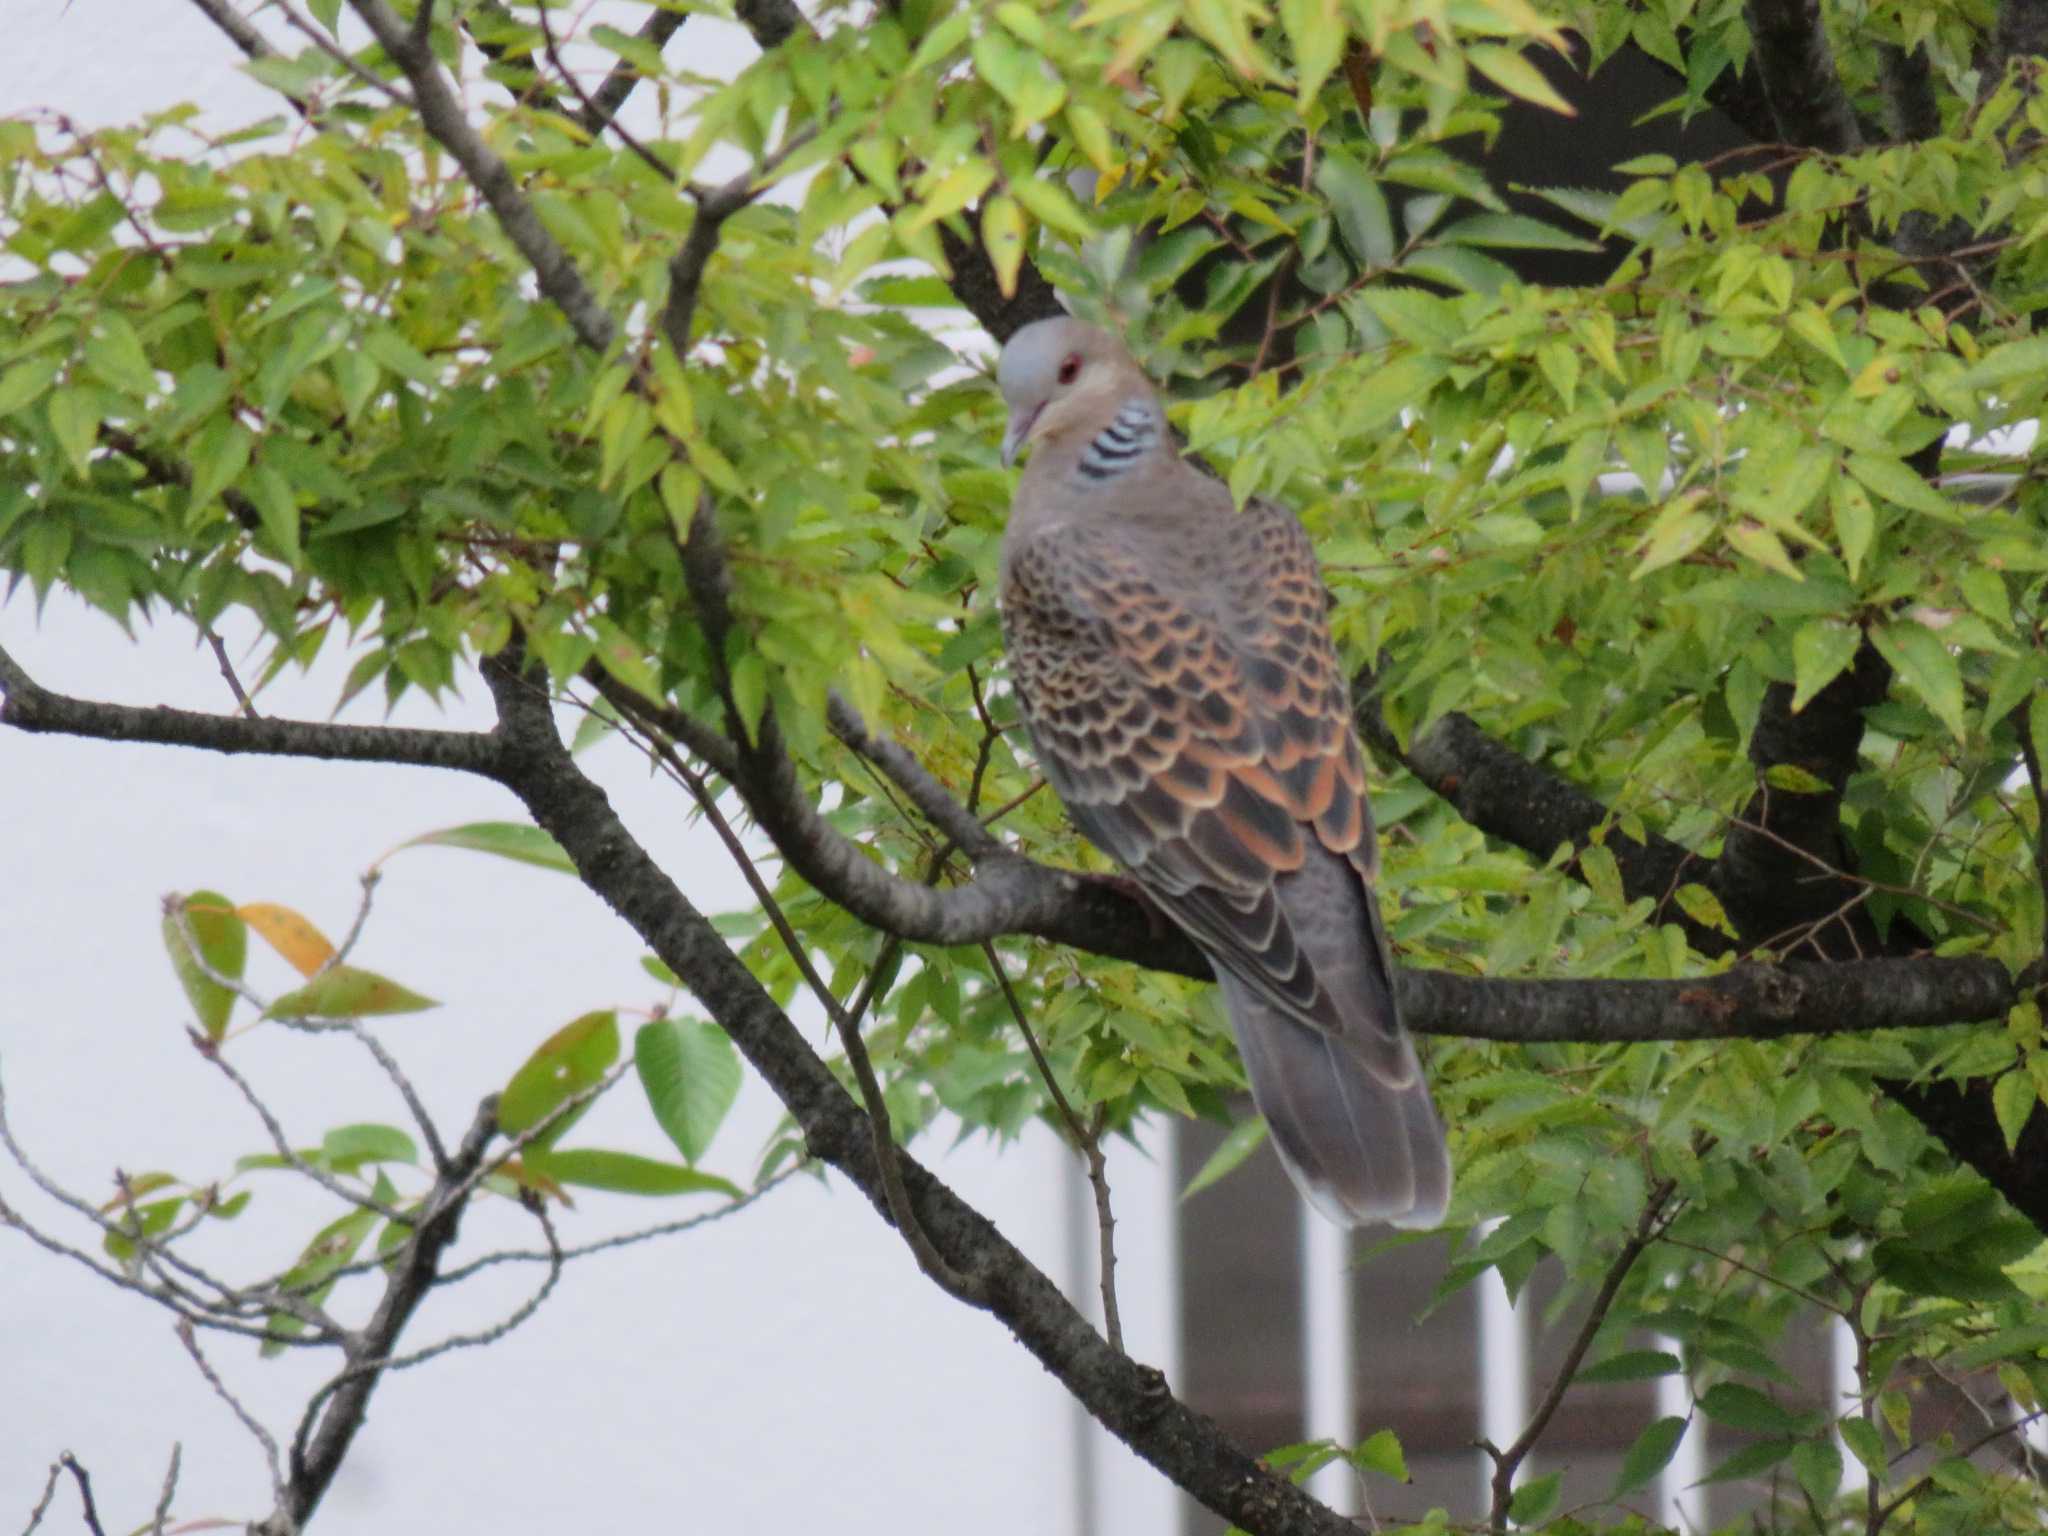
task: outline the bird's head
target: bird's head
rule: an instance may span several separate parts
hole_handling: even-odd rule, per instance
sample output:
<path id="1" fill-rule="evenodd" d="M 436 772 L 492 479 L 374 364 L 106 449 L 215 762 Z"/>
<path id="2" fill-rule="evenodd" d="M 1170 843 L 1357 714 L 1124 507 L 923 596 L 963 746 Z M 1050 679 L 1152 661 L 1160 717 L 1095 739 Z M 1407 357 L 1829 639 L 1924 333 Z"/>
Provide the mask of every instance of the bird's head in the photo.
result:
<path id="1" fill-rule="evenodd" d="M 997 368 L 997 381 L 1010 413 L 1002 451 L 1004 465 L 1010 465 L 1025 445 L 1058 436 L 1064 428 L 1078 422 L 1092 422 L 1113 412 L 1134 387 L 1150 390 L 1121 342 L 1107 332 L 1068 316 L 1035 322 L 1015 332 L 1004 348 Z"/>

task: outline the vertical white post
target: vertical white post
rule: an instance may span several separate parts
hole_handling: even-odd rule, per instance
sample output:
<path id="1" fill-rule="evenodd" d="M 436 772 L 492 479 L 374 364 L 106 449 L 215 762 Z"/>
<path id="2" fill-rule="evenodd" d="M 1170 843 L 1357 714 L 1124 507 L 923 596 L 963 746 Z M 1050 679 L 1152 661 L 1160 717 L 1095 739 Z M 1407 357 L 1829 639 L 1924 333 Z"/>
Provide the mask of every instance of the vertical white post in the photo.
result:
<path id="1" fill-rule="evenodd" d="M 1481 1438 L 1504 1451 L 1523 1431 L 1529 1411 L 1529 1349 L 1523 1309 L 1512 1302 L 1498 1273 L 1478 1280 L 1479 1346 L 1476 1353 Z M 1494 1465 L 1482 1451 L 1476 1455 L 1481 1510 L 1490 1508 Z M 1497 1221 L 1483 1226 L 1480 1235 L 1482 1242 L 1499 1225 Z"/>
<path id="2" fill-rule="evenodd" d="M 1176 1127 L 1171 1117 L 1156 1117 L 1141 1128 L 1138 1147 L 1116 1139 L 1105 1146 L 1113 1205 L 1118 1262 L 1116 1285 L 1126 1351 L 1135 1359 L 1157 1367 L 1177 1389 L 1183 1384 L 1181 1355 L 1179 1191 L 1176 1172 Z M 1075 1536 L 1108 1536 L 1121 1532 L 1172 1533 L 1182 1529 L 1184 1499 L 1175 1487 L 1098 1425 L 1076 1401 L 1073 1406 L 1076 1437 Z M 1083 1311 L 1100 1324 L 1097 1224 L 1092 1192 L 1077 1159 L 1069 1158 L 1073 1171 L 1068 1208 L 1071 1293 Z"/>
<path id="3" fill-rule="evenodd" d="M 1305 1438 L 1333 1440 L 1349 1448 L 1358 1436 L 1354 1386 L 1353 1309 L 1351 1303 L 1350 1234 L 1315 1212 L 1306 1201 L 1296 1200 L 1299 1215 L 1302 1316 L 1302 1362 L 1305 1403 Z M 1357 1513 L 1359 1488 L 1356 1473 L 1345 1463 L 1335 1463 L 1318 1471 L 1308 1485 L 1312 1493 L 1342 1515 Z"/>
<path id="4" fill-rule="evenodd" d="M 1695 1486 L 1706 1474 L 1705 1421 L 1697 1418 L 1687 1429 L 1673 1457 L 1659 1475 L 1658 1492 L 1659 1520 L 1675 1530 L 1703 1530 L 1706 1522 L 1705 1491 Z M 1686 1417 L 1693 1411 L 1687 1376 L 1679 1373 L 1657 1378 L 1656 1417 Z M 1679 1354 L 1681 1345 L 1675 1339 L 1660 1339 L 1657 1346 Z"/>
<path id="5" fill-rule="evenodd" d="M 1837 1317 L 1831 1325 L 1829 1338 L 1832 1387 L 1829 1403 L 1829 1410 L 1836 1415 L 1860 1412 L 1861 1385 L 1857 1374 L 1857 1351 L 1854 1333 L 1846 1321 Z M 1867 1469 L 1837 1436 L 1837 1443 L 1843 1457 L 1843 1490 L 1851 1493 L 1861 1489 L 1868 1483 Z"/>

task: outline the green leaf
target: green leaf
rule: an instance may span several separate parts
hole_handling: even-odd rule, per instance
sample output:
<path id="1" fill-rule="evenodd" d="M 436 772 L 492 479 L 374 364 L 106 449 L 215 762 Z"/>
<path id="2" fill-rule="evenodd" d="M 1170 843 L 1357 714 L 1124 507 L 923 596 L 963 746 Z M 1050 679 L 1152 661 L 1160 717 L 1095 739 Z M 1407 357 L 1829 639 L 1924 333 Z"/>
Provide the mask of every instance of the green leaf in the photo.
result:
<path id="1" fill-rule="evenodd" d="M 1963 685 L 1957 661 L 1943 641 L 1924 625 L 1909 619 L 1884 623 L 1870 632 L 1874 644 L 1893 668 L 1902 682 L 1916 694 L 1960 742 L 1967 734 Z"/>
<path id="2" fill-rule="evenodd" d="M 1632 1350 L 1618 1353 L 1596 1364 L 1581 1369 L 1573 1379 L 1582 1384 L 1621 1382 L 1649 1379 L 1679 1373 L 1683 1368 L 1679 1358 L 1666 1351 L 1654 1350 Z"/>
<path id="3" fill-rule="evenodd" d="M 549 1036 L 514 1074 L 499 1098 L 498 1127 L 508 1136 L 519 1136 L 548 1118 L 566 1101 L 597 1086 L 618 1058 L 621 1045 L 615 1012 L 599 1011 L 583 1015 Z M 551 1146 L 587 1108 L 587 1104 L 567 1116 L 529 1144 L 529 1148 Z"/>
<path id="4" fill-rule="evenodd" d="M 247 929 L 226 897 L 215 891 L 196 891 L 186 896 L 169 898 L 162 924 L 162 937 L 177 976 L 203 1032 L 213 1041 L 222 1037 L 236 997 L 235 991 L 212 978 L 207 971 L 234 981 L 241 979 L 246 961 Z M 184 933 L 188 925 L 197 948 L 197 959 Z"/>
<path id="5" fill-rule="evenodd" d="M 1561 96 L 1523 52 L 1515 48 L 1494 44 L 1467 45 L 1465 52 L 1466 61 L 1509 94 L 1568 117 L 1576 116 L 1575 108 Z"/>
<path id="6" fill-rule="evenodd" d="M 974 42 L 972 53 L 976 74 L 994 89 L 1012 107 L 1011 136 L 1019 135 L 1059 110 L 1067 98 L 1066 87 L 1037 52 L 1018 41 L 1008 31 L 990 27 Z"/>
<path id="7" fill-rule="evenodd" d="M 1220 1180 L 1235 1169 L 1266 1140 L 1268 1129 L 1264 1118 L 1254 1115 L 1236 1124 L 1182 1191 L 1181 1198 L 1185 1200 Z"/>
<path id="8" fill-rule="evenodd" d="M 1799 1442 L 1787 1439 L 1776 1439 L 1752 1444 L 1738 1451 L 1717 1465 L 1702 1481 L 1706 1483 L 1713 1483 L 1751 1478 L 1777 1465 L 1797 1449 Z"/>
<path id="9" fill-rule="evenodd" d="M 1836 1429 L 1843 1442 L 1856 1457 L 1870 1477 L 1880 1485 L 1886 1480 L 1889 1460 L 1885 1453 L 1881 1433 L 1874 1423 L 1862 1417 L 1845 1417 L 1837 1422 Z"/>
<path id="10" fill-rule="evenodd" d="M 2031 1074 L 2014 1069 L 2004 1074 L 1993 1084 L 1992 1099 L 1996 1120 L 2006 1141 L 2009 1152 L 2015 1150 L 2018 1139 L 2039 1100 L 2039 1095 Z"/>
<path id="11" fill-rule="evenodd" d="M 1697 882 L 1688 882 L 1678 887 L 1673 896 L 1680 909 L 1696 923 L 1734 938 L 1738 936 L 1717 895 L 1709 888 Z"/>
<path id="12" fill-rule="evenodd" d="M 1791 709 L 1796 713 L 1852 663 L 1861 643 L 1861 630 L 1853 626 L 1832 621 L 1815 619 L 1802 624 L 1794 635 L 1792 644 L 1795 688 Z"/>
<path id="13" fill-rule="evenodd" d="M 658 1125 L 692 1165 L 703 1156 L 737 1096 L 743 1075 L 738 1053 L 724 1031 L 711 1023 L 663 1018 L 650 1021 L 636 1032 L 634 1047 L 635 1067 Z"/>
<path id="14" fill-rule="evenodd" d="M 1022 207 L 1016 198 L 1006 195 L 996 195 L 985 202 L 981 211 L 980 232 L 983 245 L 997 278 L 998 289 L 1005 298 L 1014 297 L 1024 256 L 1027 224 Z"/>
<path id="15" fill-rule="evenodd" d="M 1539 1523 L 1555 1510 L 1560 1499 L 1562 1471 L 1555 1471 L 1523 1484 L 1515 1490 L 1509 1504 L 1508 1515 L 1510 1520 L 1518 1525 L 1529 1526 Z"/>
<path id="16" fill-rule="evenodd" d="M 0 417 L 10 416 L 35 403 L 50 386 L 62 371 L 64 359 L 46 355 L 19 362 L 0 374 Z"/>
<path id="17" fill-rule="evenodd" d="M 743 1191 L 726 1179 L 675 1164 L 666 1163 L 627 1152 L 598 1149 L 530 1148 L 523 1157 L 528 1167 L 562 1183 L 620 1193 L 656 1197 L 698 1193 L 716 1193 L 737 1200 Z"/>
<path id="18" fill-rule="evenodd" d="M 540 828 L 522 823 L 500 822 L 478 822 L 437 830 L 408 839 L 384 856 L 384 860 L 408 848 L 434 846 L 482 852 L 566 874 L 576 874 L 574 863 L 556 841 Z"/>
<path id="19" fill-rule="evenodd" d="M 1793 1471 L 1802 1489 L 1818 1508 L 1825 1510 L 1832 1506 L 1842 1480 L 1843 1466 L 1841 1451 L 1832 1438 L 1823 1437 L 1802 1443 L 1793 1454 Z"/>
<path id="20" fill-rule="evenodd" d="M 273 1001 L 266 1016 L 283 1019 L 326 1018 L 350 1018 L 419 1012 L 439 1006 L 438 1002 L 373 972 L 342 964 L 328 970 L 304 986 Z"/>
<path id="21" fill-rule="evenodd" d="M 1763 1392 L 1739 1383 L 1723 1382 L 1712 1387 L 1698 1399 L 1699 1407 L 1710 1419 L 1733 1428 L 1759 1434 L 1782 1435 L 1798 1432 L 1804 1422 L 1803 1418 L 1785 1409 Z"/>
<path id="22" fill-rule="evenodd" d="M 1451 244 L 1518 249 L 1539 249 L 1592 252 L 1604 249 L 1599 243 L 1572 234 L 1545 221 L 1515 213 L 1482 213 L 1459 220 L 1439 231 L 1437 238 Z"/>
<path id="23" fill-rule="evenodd" d="M 395 1127 L 370 1122 L 339 1127 L 326 1133 L 320 1150 L 328 1163 L 346 1172 L 365 1163 L 394 1162 L 415 1165 L 419 1160 L 418 1149 L 408 1134 Z"/>
<path id="24" fill-rule="evenodd" d="M 1329 198 L 1343 239 L 1359 262 L 1369 268 L 1383 268 L 1393 261 L 1397 244 L 1387 200 L 1376 181 L 1358 161 L 1337 147 L 1325 149 L 1315 174 L 1316 186 Z"/>
<path id="25" fill-rule="evenodd" d="M 1376 1472 L 1403 1483 L 1410 1481 L 1404 1451 L 1398 1438 L 1392 1429 L 1382 1428 L 1355 1447 L 1348 1459 L 1361 1471 Z"/>
<path id="26" fill-rule="evenodd" d="M 1850 474 L 1871 492 L 1897 505 L 1948 520 L 1956 519 L 1956 507 L 1904 462 L 1867 453 L 1850 453 L 1845 462 Z"/>
<path id="27" fill-rule="evenodd" d="M 1658 1475 L 1673 1457 L 1685 1433 L 1689 1420 L 1673 1416 L 1658 1419 L 1640 1432 L 1625 1454 L 1610 1497 L 1617 1498 L 1645 1485 Z"/>

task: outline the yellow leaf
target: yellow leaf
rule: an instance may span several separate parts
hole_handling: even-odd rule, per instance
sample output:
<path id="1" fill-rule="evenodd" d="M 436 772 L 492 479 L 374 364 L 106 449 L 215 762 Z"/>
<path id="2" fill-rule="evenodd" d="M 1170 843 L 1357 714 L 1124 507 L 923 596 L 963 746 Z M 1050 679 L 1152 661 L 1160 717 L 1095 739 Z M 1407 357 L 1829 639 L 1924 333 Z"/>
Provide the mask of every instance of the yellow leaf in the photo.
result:
<path id="1" fill-rule="evenodd" d="M 1554 88 L 1523 52 L 1513 48 L 1496 45 L 1475 45 L 1464 50 L 1468 63 L 1510 94 L 1567 116 L 1576 116 L 1575 109 Z"/>
<path id="2" fill-rule="evenodd" d="M 314 924 L 293 909 L 278 904 L 258 902 L 236 908 L 236 914 L 302 975 L 311 978 L 334 956 L 334 946 Z"/>
<path id="3" fill-rule="evenodd" d="M 996 273 L 1000 291 L 1005 298 L 1014 297 L 1023 258 L 1027 225 L 1023 210 L 1016 198 L 1004 193 L 991 199 L 983 207 L 980 226 L 982 241 Z"/>

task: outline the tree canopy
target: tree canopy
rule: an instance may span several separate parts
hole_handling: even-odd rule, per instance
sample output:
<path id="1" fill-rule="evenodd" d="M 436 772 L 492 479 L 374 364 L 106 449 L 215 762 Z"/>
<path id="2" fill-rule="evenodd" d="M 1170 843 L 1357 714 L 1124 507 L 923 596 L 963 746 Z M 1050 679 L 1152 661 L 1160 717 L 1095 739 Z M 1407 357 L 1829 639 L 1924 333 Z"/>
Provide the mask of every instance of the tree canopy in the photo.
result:
<path id="1" fill-rule="evenodd" d="M 665 1176 L 551 1146 L 623 1052 L 616 1020 L 580 1020 L 434 1157 L 432 1186 L 401 1210 L 367 1144 L 317 1162 L 358 1245 L 385 1233 L 376 1326 L 291 1460 L 273 1531 L 309 1519 L 467 1199 L 485 1184 L 542 1205 L 573 1184 L 708 1190 L 689 1166 L 738 1048 L 792 1116 L 763 1176 L 802 1155 L 839 1168 L 901 1232 L 931 1280 L 1003 1321 L 1100 1421 L 1208 1507 L 1258 1536 L 1352 1528 L 1182 1402 L 898 1144 L 944 1115 L 998 1137 L 1045 1118 L 1087 1154 L 1146 1114 L 1230 1116 L 1243 1078 L 1193 948 L 1153 920 L 1041 789 L 1004 682 L 992 576 L 1008 495 L 989 345 L 1064 305 L 1119 330 L 1172 399 L 1175 429 L 1236 493 L 1291 505 L 1317 541 L 1379 786 L 1388 924 L 1459 1165 L 1451 1288 L 1556 1258 L 1593 1307 L 1558 1390 L 1499 1461 L 1491 1528 L 1643 1529 L 1629 1505 L 1700 1417 L 1754 1436 L 1712 1476 L 1760 1482 L 1777 1531 L 2036 1530 L 2042 1485 L 2016 1451 L 2048 1385 L 2048 1110 L 2038 991 L 2048 910 L 2048 550 L 2034 430 L 2048 388 L 2044 22 L 2032 4 L 1476 0 L 1118 0 L 735 5 L 757 49 L 730 79 L 693 70 L 690 39 L 720 8 L 662 0 L 632 32 L 499 0 L 315 0 L 271 32 L 219 0 L 195 0 L 281 99 L 278 117 L 217 138 L 181 110 L 101 133 L 29 116 L 0 123 L 0 564 L 30 588 L 213 628 L 238 610 L 268 638 L 249 690 L 335 646 L 356 657 L 346 694 L 487 690 L 499 725 L 476 734 L 121 707 L 49 692 L 0 652 L 1 721 L 21 730 L 467 771 L 508 786 L 542 829 L 467 829 L 488 851 L 558 861 L 622 913 L 678 987 L 677 1016 L 639 1046 L 649 1106 L 685 1159 Z M 562 696 L 639 741 L 721 828 L 742 810 L 778 851 L 749 911 L 714 924 L 620 823 L 555 726 Z M 196 892 L 169 915 L 165 937 L 218 1054 L 250 927 L 308 976 L 265 1017 L 359 1020 L 416 1001 L 292 936 L 284 918 Z M 1560 1511 L 1556 1480 L 1516 1478 L 1573 1380 L 1684 1373 L 1697 1413 L 1645 1424 L 1608 1503 Z M 1838 1318 L 1858 1344 L 1853 1400 L 1789 1379 L 1774 1354 L 1799 1317 Z M 107 1233 L 131 1282 L 175 1303 L 177 1211 Z M 1626 155 L 1572 131 L 1620 68 L 1657 83 Z M 280 1341 L 311 1326 L 334 1275 L 310 1259 L 242 1330 Z M 822 1061 L 784 1011 L 808 990 L 835 1021 L 841 1054 Z M 1941 1382 L 1984 1410 L 1953 1424 L 1930 1405 Z"/>

